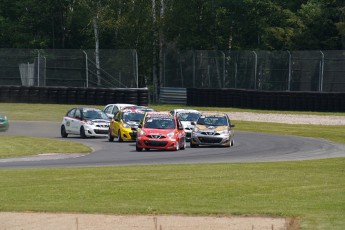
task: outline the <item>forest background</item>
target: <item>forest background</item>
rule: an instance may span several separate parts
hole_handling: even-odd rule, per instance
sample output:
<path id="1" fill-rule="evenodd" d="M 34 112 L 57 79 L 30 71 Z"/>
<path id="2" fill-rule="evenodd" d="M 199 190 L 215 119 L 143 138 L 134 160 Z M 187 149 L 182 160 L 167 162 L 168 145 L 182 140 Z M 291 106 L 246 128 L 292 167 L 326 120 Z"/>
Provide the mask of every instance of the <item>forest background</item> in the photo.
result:
<path id="1" fill-rule="evenodd" d="M 287 1 L 273 0 L 128 0 L 0 0 L 0 48 L 60 49 L 136 49 L 139 57 L 139 87 L 156 84 L 159 71 L 160 54 L 162 49 L 171 48 L 182 50 L 343 50 L 345 46 L 345 0 L 291 0 Z"/>

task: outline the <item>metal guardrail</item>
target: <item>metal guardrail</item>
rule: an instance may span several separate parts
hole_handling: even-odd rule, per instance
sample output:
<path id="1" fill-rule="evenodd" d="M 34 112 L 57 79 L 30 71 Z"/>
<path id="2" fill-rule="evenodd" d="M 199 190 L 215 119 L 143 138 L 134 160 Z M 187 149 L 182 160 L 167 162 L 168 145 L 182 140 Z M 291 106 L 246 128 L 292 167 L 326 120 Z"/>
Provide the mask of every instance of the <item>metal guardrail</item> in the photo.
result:
<path id="1" fill-rule="evenodd" d="M 160 88 L 160 94 L 159 101 L 160 103 L 177 104 L 186 104 L 187 98 L 187 92 L 186 88 L 181 88 L 167 87 L 164 87 Z"/>

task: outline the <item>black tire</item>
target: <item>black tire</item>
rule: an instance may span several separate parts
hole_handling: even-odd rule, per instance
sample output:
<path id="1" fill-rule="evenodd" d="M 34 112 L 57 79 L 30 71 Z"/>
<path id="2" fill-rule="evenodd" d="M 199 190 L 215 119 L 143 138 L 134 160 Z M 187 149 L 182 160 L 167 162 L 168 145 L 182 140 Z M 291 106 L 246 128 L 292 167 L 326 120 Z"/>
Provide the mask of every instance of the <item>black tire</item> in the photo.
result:
<path id="1" fill-rule="evenodd" d="M 121 136 L 121 131 L 119 129 L 118 134 L 118 142 L 123 142 L 123 140 Z"/>
<path id="2" fill-rule="evenodd" d="M 80 130 L 80 134 L 81 138 L 85 139 L 86 137 L 85 130 L 83 126 L 81 126 Z"/>
<path id="3" fill-rule="evenodd" d="M 141 148 L 136 145 L 136 151 L 140 152 L 141 150 L 142 152 L 143 148 Z"/>
<path id="4" fill-rule="evenodd" d="M 108 140 L 109 142 L 113 142 L 114 140 L 114 136 L 112 134 L 110 128 L 108 131 Z"/>
<path id="5" fill-rule="evenodd" d="M 176 142 L 176 146 L 175 151 L 179 151 L 180 149 L 180 143 L 178 142 Z"/>
<path id="6" fill-rule="evenodd" d="M 180 147 L 181 150 L 185 150 L 186 146 L 186 139 L 184 137 L 183 146 Z"/>
<path id="7" fill-rule="evenodd" d="M 62 125 L 61 128 L 61 137 L 63 138 L 67 138 L 68 134 L 67 133 L 64 125 Z"/>
<path id="8" fill-rule="evenodd" d="M 190 145 L 190 147 L 193 148 L 195 148 L 199 146 L 197 144 L 193 144 L 191 140 Z"/>

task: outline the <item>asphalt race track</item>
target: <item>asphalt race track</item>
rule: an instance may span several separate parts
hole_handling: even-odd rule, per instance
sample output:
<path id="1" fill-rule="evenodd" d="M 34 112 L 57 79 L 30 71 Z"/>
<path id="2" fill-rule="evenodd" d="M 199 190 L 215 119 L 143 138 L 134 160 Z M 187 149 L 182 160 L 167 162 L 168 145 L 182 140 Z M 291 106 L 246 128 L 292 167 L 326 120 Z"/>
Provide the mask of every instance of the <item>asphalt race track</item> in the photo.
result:
<path id="1" fill-rule="evenodd" d="M 28 157 L 5 159 L 0 159 L 0 168 L 21 168 L 64 167 L 99 166 L 123 165 L 164 164 L 203 163 L 236 162 L 260 162 L 283 161 L 314 159 L 341 157 L 345 157 L 345 145 L 338 144 L 320 139 L 306 138 L 282 135 L 276 135 L 259 133 L 235 131 L 235 146 L 230 148 L 220 147 L 210 147 L 190 148 L 188 143 L 186 150 L 174 151 L 159 151 L 155 150 L 138 152 L 135 149 L 135 142 L 108 142 L 107 138 L 92 138 L 82 139 L 77 136 L 70 136 L 66 139 L 60 137 L 60 123 L 56 122 L 43 122 L 11 121 L 10 128 L 7 132 L 0 133 L 0 136 L 27 136 L 51 138 L 61 140 L 74 141 L 82 143 L 90 147 L 94 150 L 91 154 L 83 155 L 76 154 L 42 155 Z"/>

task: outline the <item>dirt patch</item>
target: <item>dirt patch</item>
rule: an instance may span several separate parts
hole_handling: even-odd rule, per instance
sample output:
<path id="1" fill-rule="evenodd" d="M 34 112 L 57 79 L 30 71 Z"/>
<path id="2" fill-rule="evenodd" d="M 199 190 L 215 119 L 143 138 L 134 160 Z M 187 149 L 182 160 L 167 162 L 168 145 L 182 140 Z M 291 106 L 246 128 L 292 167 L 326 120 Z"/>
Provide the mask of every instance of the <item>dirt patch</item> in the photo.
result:
<path id="1" fill-rule="evenodd" d="M 245 229 L 254 230 L 294 230 L 299 229 L 297 220 L 293 219 L 262 217 L 246 217 L 224 216 L 190 216 L 176 215 L 172 216 L 168 215 L 112 215 L 68 213 L 37 213 L 15 212 L 0 212 L 0 230 L 15 230 L 19 229 L 32 230 L 38 230 L 42 229 L 47 230 L 106 230 L 110 229 L 129 230 L 135 229 L 144 230 L 174 230 L 178 229 L 189 230 L 199 229 L 206 230 L 241 230 Z"/>

